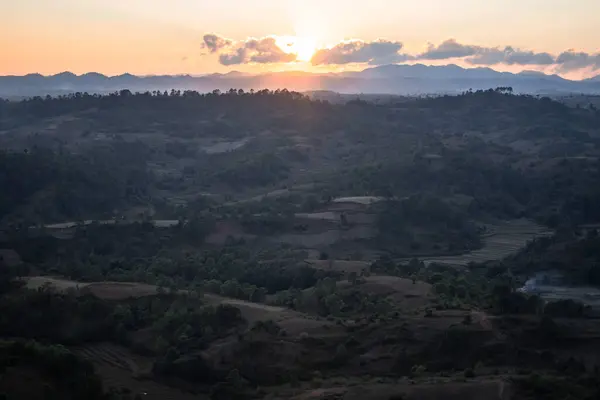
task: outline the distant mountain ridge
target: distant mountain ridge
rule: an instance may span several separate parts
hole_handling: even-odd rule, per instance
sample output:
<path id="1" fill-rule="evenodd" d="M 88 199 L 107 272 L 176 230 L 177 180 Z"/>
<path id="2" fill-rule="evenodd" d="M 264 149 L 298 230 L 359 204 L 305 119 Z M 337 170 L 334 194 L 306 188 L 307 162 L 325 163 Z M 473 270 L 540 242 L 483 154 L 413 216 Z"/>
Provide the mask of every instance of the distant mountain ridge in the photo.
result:
<path id="1" fill-rule="evenodd" d="M 598 76 L 595 76 L 586 80 L 586 81 L 599 82 L 600 82 L 600 75 L 596 75 Z"/>
<path id="2" fill-rule="evenodd" d="M 31 74 L 20 76 L 0 76 L 0 97 L 23 97 L 49 94 L 54 95 L 75 92 L 106 93 L 124 89 L 135 91 L 146 91 L 179 89 L 206 92 L 218 89 L 223 91 L 232 88 L 248 90 L 272 89 L 285 88 L 298 91 L 329 90 L 344 93 L 369 93 L 406 95 L 444 93 L 456 93 L 471 89 L 485 89 L 501 86 L 511 86 L 517 93 L 547 94 L 560 93 L 577 93 L 600 94 L 600 76 L 582 81 L 572 81 L 556 75 L 548 75 L 535 71 L 524 71 L 520 73 L 499 72 L 489 68 L 466 69 L 456 65 L 436 66 L 427 66 L 422 64 L 408 65 L 397 65 L 393 64 L 369 68 L 362 71 L 318 74 L 301 71 L 277 72 L 254 75 L 235 71 L 223 74 L 212 74 L 200 76 L 180 75 L 137 76 L 129 74 L 109 76 L 94 72 L 78 75 L 69 72 L 65 72 L 50 76 Z"/>

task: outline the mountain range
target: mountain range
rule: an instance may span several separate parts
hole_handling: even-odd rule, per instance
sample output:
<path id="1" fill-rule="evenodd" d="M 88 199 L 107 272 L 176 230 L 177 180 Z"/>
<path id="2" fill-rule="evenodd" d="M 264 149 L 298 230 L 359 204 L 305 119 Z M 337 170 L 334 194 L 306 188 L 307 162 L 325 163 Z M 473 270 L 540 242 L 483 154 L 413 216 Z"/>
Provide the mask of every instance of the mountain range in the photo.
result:
<path id="1" fill-rule="evenodd" d="M 486 89 L 501 86 L 511 86 L 516 93 L 547 94 L 576 93 L 600 94 L 600 75 L 590 79 L 579 81 L 565 79 L 557 75 L 549 75 L 535 71 L 524 71 L 520 73 L 499 72 L 489 68 L 479 68 L 467 69 L 454 65 L 439 66 L 413 65 L 397 65 L 393 64 L 369 68 L 361 71 L 319 74 L 298 71 L 286 72 L 275 72 L 255 75 L 235 71 L 224 74 L 217 73 L 203 76 L 180 75 L 140 76 L 126 74 L 110 77 L 94 72 L 78 75 L 68 72 L 47 76 L 32 74 L 21 76 L 0 76 L 0 98 L 23 97 L 42 95 L 55 95 L 75 92 L 106 93 L 124 89 L 135 91 L 146 91 L 180 89 L 206 92 L 218 89 L 223 91 L 231 88 L 251 90 L 287 88 L 289 90 L 302 91 L 326 90 L 342 93 L 366 93 L 411 95 L 461 92 L 470 89 Z"/>

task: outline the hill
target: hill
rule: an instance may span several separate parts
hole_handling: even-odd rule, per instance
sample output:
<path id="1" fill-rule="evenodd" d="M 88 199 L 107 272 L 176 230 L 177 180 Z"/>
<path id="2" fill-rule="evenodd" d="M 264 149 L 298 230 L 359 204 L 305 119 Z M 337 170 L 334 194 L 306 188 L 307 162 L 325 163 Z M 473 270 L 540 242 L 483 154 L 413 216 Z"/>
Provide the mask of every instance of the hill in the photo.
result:
<path id="1" fill-rule="evenodd" d="M 138 92 L 175 89 L 207 92 L 217 89 L 225 91 L 233 87 L 247 90 L 274 89 L 285 88 L 296 91 L 304 91 L 327 90 L 342 93 L 369 93 L 403 95 L 458 93 L 471 89 L 475 90 L 501 86 L 513 87 L 516 92 L 534 94 L 575 93 L 600 94 L 600 84 L 594 79 L 583 81 L 570 81 L 554 75 L 526 72 L 516 74 L 496 71 L 489 68 L 476 68 L 466 69 L 455 65 L 439 66 L 427 66 L 420 64 L 413 65 L 387 65 L 370 68 L 357 72 L 348 72 L 321 74 L 301 72 L 288 72 L 268 73 L 255 75 L 238 73 L 234 71 L 226 74 L 213 74 L 202 76 L 179 75 L 159 76 L 136 76 L 129 74 L 114 76 L 107 76 L 92 72 L 78 76 L 68 72 L 50 76 L 35 74 L 23 76 L 0 76 L 0 97 L 22 97 L 65 94 L 77 92 L 108 93 L 125 89 Z"/>
<path id="2" fill-rule="evenodd" d="M 82 93 L 0 102 L 0 248 L 5 260 L 0 265 L 0 398 L 189 399 L 436 399 L 598 399 L 600 248 L 597 229 L 600 223 L 600 113 L 594 107 L 514 92 L 514 88 L 501 86 L 494 89 L 468 90 L 456 96 L 415 97 L 342 95 L 321 91 L 310 97 L 289 90 L 159 91 L 137 94 L 127 89 L 105 95 Z M 362 72 L 383 84 L 418 79 L 460 82 L 466 74 L 477 74 L 483 81 L 496 78 L 496 71 L 391 66 Z M 79 77 L 66 73 L 51 78 L 66 86 L 81 79 L 92 84 L 113 80 L 94 73 Z M 526 73 L 508 78 L 570 84 L 558 78 Z M 309 82 L 314 75 L 276 74 L 277 83 L 292 77 Z M 365 78 L 351 74 L 326 78 L 353 83 Z M 210 80 L 250 79 L 242 74 L 206 77 Z"/>

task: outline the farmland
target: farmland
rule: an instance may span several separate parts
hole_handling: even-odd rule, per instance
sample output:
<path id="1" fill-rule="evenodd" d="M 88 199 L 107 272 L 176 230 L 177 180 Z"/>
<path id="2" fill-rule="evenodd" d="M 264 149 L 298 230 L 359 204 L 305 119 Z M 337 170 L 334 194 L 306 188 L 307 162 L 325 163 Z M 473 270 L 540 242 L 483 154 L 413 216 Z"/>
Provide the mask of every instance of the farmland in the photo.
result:
<path id="1" fill-rule="evenodd" d="M 483 248 L 459 256 L 425 257 L 422 259 L 427 263 L 436 263 L 445 264 L 453 266 L 465 266 L 470 263 L 480 263 L 488 261 L 499 260 L 503 259 L 519 251 L 529 242 L 536 238 L 552 235 L 552 231 L 547 228 L 530 221 L 524 220 L 511 220 L 495 225 L 486 226 L 487 232 L 483 239 Z"/>
<path id="2" fill-rule="evenodd" d="M 26 378 L 49 360 L 58 367 L 73 367 L 103 382 L 94 390 L 104 400 L 159 399 L 378 399 L 565 400 L 567 394 L 578 399 L 597 398 L 598 332 L 595 291 L 600 287 L 598 160 L 600 154 L 599 113 L 587 108 L 571 108 L 548 99 L 516 95 L 503 88 L 448 96 L 369 102 L 326 103 L 286 91 L 145 94 L 119 93 L 107 96 L 80 95 L 0 103 L 0 182 L 5 189 L 0 205 L 0 335 L 25 362 L 9 376 Z M 551 270 L 560 273 L 561 283 L 536 282 L 538 292 L 525 290 L 527 281 Z M 42 380 L 61 394 L 74 383 L 51 374 Z M 14 355 L 0 353 L 2 364 Z"/>

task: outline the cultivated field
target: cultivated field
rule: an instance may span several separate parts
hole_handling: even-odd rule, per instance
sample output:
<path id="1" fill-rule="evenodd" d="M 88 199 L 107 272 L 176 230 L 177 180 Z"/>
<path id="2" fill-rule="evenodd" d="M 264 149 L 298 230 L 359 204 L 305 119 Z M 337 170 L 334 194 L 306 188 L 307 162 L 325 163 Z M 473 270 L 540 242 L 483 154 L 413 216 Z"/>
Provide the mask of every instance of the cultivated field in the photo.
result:
<path id="1" fill-rule="evenodd" d="M 519 219 L 504 222 L 500 224 L 487 226 L 490 233 L 483 238 L 483 247 L 479 249 L 466 254 L 454 256 L 426 257 L 422 259 L 426 264 L 433 263 L 447 264 L 454 266 L 465 266 L 471 262 L 482 262 L 502 259 L 515 253 L 525 246 L 527 242 L 537 237 L 548 236 L 552 234 L 550 230 L 529 220 Z"/>
<path id="2" fill-rule="evenodd" d="M 96 371 L 102 379 L 105 387 L 119 389 L 125 388 L 131 391 L 134 396 L 138 395 L 147 400 L 198 400 L 207 398 L 182 391 L 155 381 L 142 378 L 151 371 L 153 359 L 141 357 L 132 353 L 126 348 L 108 343 L 95 344 L 71 348 L 72 351 L 93 363 Z"/>
<path id="3" fill-rule="evenodd" d="M 339 242 L 350 241 L 373 238 L 377 233 L 374 227 L 366 225 L 359 225 L 346 229 L 331 229 L 320 233 L 308 234 L 283 234 L 273 239 L 274 242 L 279 243 L 285 243 L 300 247 L 309 248 L 321 248 L 324 246 L 329 246 Z"/>

